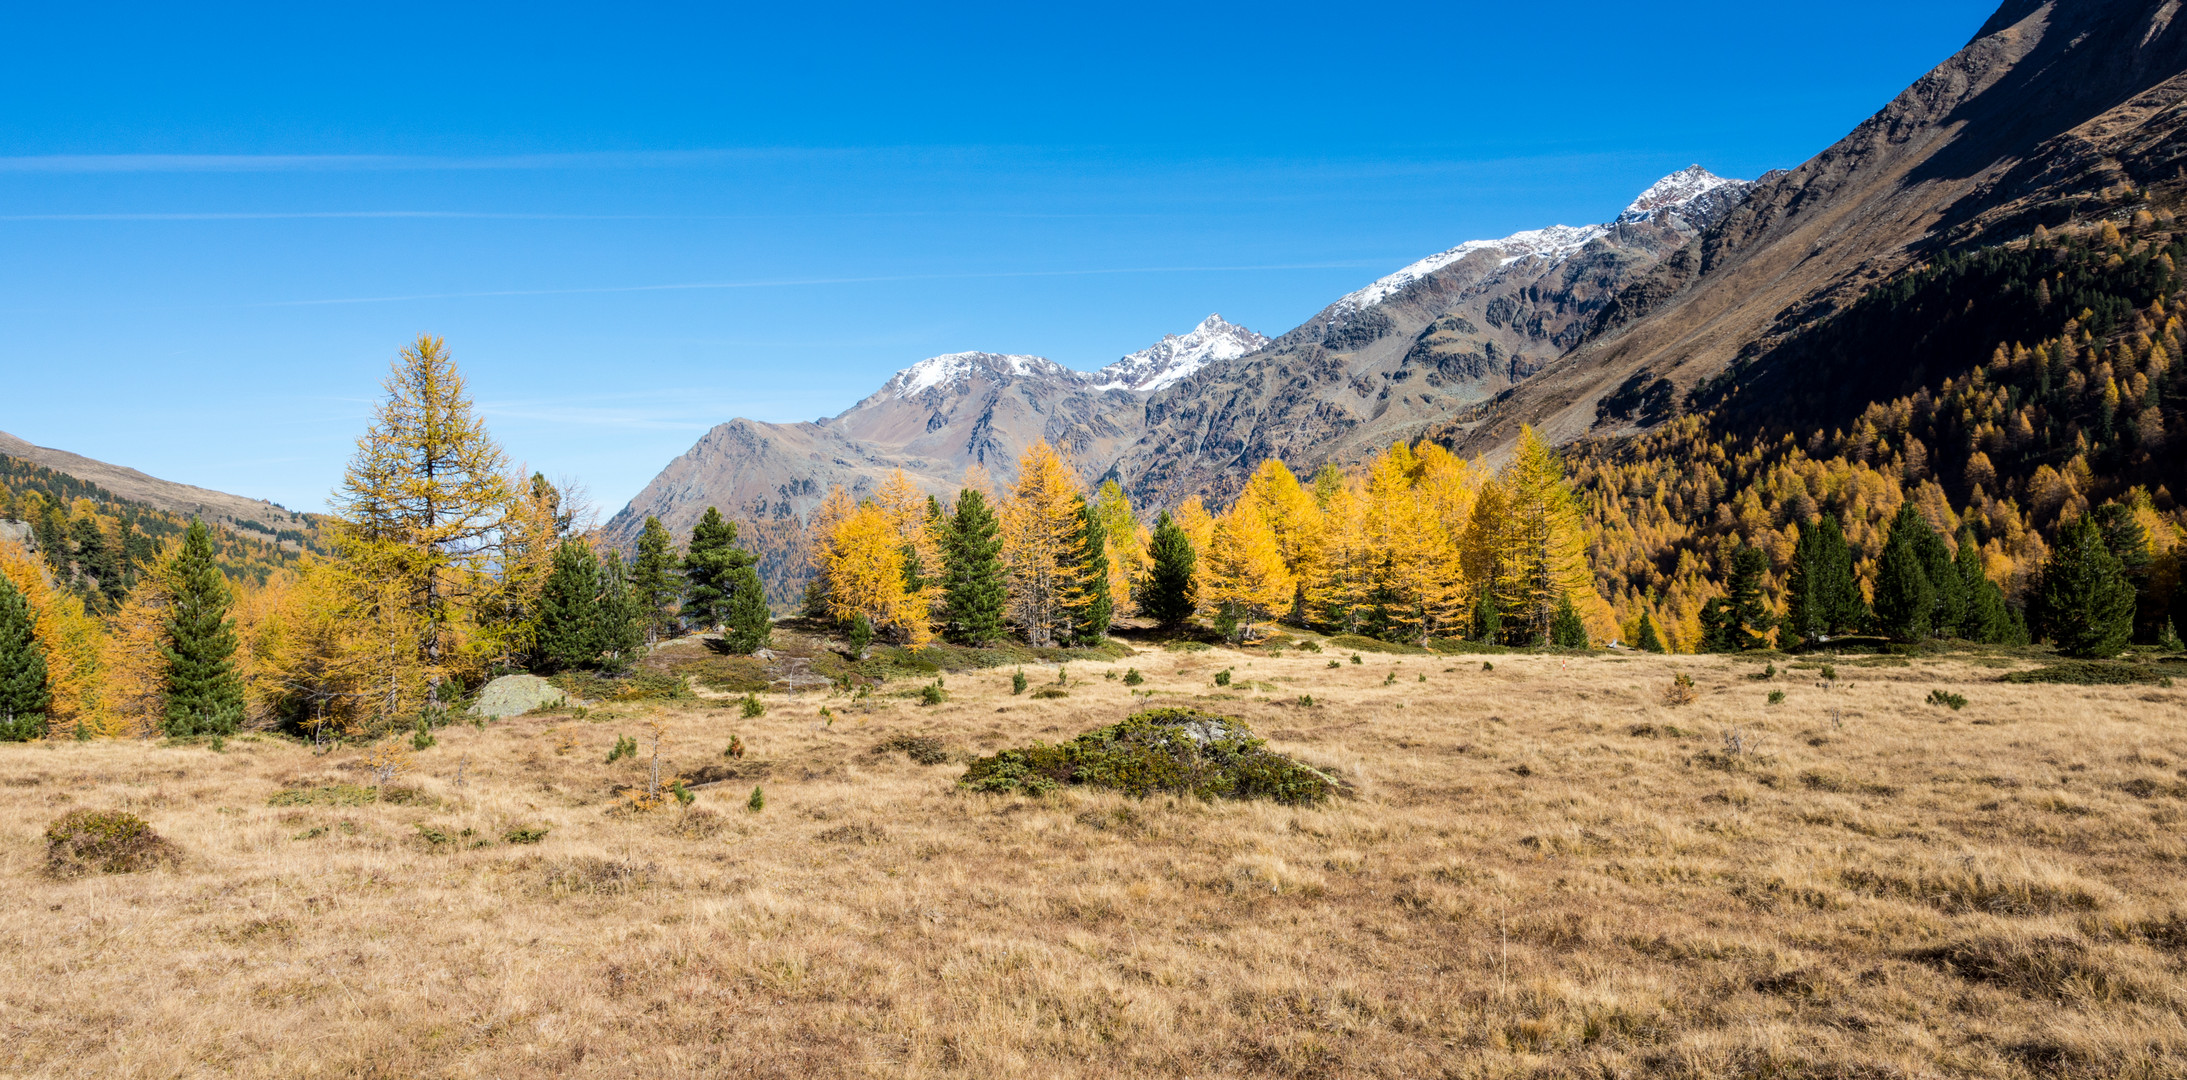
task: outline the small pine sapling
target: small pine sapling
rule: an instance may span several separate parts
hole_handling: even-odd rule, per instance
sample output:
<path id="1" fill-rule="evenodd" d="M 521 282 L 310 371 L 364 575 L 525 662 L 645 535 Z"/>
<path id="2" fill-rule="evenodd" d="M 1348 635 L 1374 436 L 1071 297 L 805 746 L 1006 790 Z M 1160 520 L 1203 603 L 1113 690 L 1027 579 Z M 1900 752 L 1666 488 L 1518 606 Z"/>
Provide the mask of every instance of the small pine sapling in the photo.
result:
<path id="1" fill-rule="evenodd" d="M 1136 668 L 1128 669 L 1122 680 L 1125 685 L 1132 686 L 1142 685 L 1145 681 L 1144 676 L 1136 670 Z"/>
<path id="2" fill-rule="evenodd" d="M 619 736 L 606 760 L 610 764 L 625 758 L 635 758 L 638 747 L 635 739 L 627 736 Z"/>
<path id="3" fill-rule="evenodd" d="M 745 755 L 746 747 L 739 736 L 733 735 L 723 753 L 724 758 L 740 759 Z"/>
<path id="4" fill-rule="evenodd" d="M 1215 673 L 1213 679 L 1215 686 L 1229 686 L 1232 680 L 1232 669 L 1226 669 Z"/>
<path id="5" fill-rule="evenodd" d="M 1012 676 L 1012 688 L 1011 693 L 1014 695 L 1022 693 L 1027 689 L 1028 681 L 1025 673 L 1021 666 Z"/>
<path id="6" fill-rule="evenodd" d="M 1786 693 L 1781 690 L 1773 690 L 1768 693 L 1767 698 L 1767 704 L 1772 706 L 1782 704 L 1786 697 Z"/>
<path id="7" fill-rule="evenodd" d="M 748 812 L 757 813 L 764 811 L 766 801 L 763 790 L 760 786 L 755 785 L 747 803 Z"/>
<path id="8" fill-rule="evenodd" d="M 741 701 L 741 716 L 747 719 L 756 718 L 764 714 L 764 708 L 754 693 L 748 693 Z"/>

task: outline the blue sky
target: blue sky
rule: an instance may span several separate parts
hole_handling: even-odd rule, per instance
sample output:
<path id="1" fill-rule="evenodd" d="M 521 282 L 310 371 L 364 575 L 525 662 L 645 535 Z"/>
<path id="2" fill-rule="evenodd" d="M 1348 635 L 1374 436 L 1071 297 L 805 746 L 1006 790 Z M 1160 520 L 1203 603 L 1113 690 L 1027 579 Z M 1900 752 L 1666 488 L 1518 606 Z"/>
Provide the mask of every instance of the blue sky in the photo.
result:
<path id="1" fill-rule="evenodd" d="M 735 416 L 787 421 L 837 413 L 922 356 L 967 349 L 1037 353 L 1091 369 L 1214 312 L 1275 335 L 1366 280 L 1457 242 L 1551 224 L 1605 221 L 1654 178 L 1692 162 L 1741 178 L 1796 164 L 1830 143 L 1974 34 L 1992 3 L 1851 1 L 1824 5 L 1672 3 L 639 7 L 380 5 L 10 5 L 0 25 L 0 430 L 173 479 L 319 510 L 369 412 L 388 359 L 419 331 L 444 335 L 511 455 L 550 475 L 579 479 L 610 513 L 711 425 Z"/>

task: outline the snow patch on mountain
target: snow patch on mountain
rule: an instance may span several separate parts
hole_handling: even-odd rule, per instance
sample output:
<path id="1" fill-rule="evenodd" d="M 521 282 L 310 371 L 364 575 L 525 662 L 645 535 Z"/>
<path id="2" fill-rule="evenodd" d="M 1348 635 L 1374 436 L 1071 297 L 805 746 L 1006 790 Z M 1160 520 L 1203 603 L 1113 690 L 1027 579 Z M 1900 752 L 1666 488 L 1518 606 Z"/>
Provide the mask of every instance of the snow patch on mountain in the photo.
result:
<path id="1" fill-rule="evenodd" d="M 1661 179 L 1642 193 L 1615 219 L 1619 224 L 1643 221 L 1665 211 L 1678 212 L 1704 203 L 1711 199 L 1742 196 L 1752 182 L 1719 177 L 1696 164 Z"/>
<path id="2" fill-rule="evenodd" d="M 1032 355 L 977 352 L 959 352 L 928 358 L 898 372 L 883 388 L 883 393 L 897 399 L 910 398 L 931 389 L 952 386 L 979 373 L 1019 377 L 1035 375 L 1070 377 L 1078 374 L 1049 359 Z"/>
<path id="3" fill-rule="evenodd" d="M 1499 239 L 1469 241 L 1415 262 L 1339 299 L 1334 306 L 1341 312 L 1358 311 L 1387 300 L 1418 281 L 1481 251 L 1493 252 L 1499 256 L 1499 267 L 1534 258 L 1560 261 L 1576 253 L 1592 241 L 1608 234 L 1615 225 L 1644 221 L 1665 211 L 1695 220 L 1705 211 L 1715 209 L 1722 201 L 1742 198 L 1753 182 L 1718 177 L 1697 164 L 1660 179 L 1643 192 L 1611 224 L 1578 226 L 1553 225 L 1546 228 L 1519 232 Z"/>
<path id="4" fill-rule="evenodd" d="M 1210 362 L 1237 358 L 1265 347 L 1271 340 L 1249 329 L 1226 321 L 1218 314 L 1212 314 L 1186 335 L 1168 335 L 1149 348 L 1132 353 L 1094 373 L 1096 390 L 1121 389 L 1149 394 L 1186 378 Z"/>
<path id="5" fill-rule="evenodd" d="M 1418 261 L 1341 298 L 1336 304 L 1341 309 L 1358 310 L 1380 303 L 1422 278 L 1451 265 L 1477 252 L 1492 251 L 1500 256 L 1500 266 L 1535 257 L 1560 260 L 1581 249 L 1589 242 L 1606 234 L 1609 229 L 1599 225 L 1577 227 L 1553 225 L 1543 229 L 1523 231 L 1500 239 L 1470 241 Z"/>

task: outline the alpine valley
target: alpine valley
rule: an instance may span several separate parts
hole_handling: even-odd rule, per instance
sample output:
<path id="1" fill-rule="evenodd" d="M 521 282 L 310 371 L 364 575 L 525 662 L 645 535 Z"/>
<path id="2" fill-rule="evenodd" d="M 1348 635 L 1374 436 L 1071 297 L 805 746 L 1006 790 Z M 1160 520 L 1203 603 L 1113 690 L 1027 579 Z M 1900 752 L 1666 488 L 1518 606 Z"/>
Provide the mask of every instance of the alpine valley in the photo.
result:
<path id="1" fill-rule="evenodd" d="M 919 361 L 840 415 L 811 423 L 724 422 L 663 470 L 606 528 L 617 544 L 629 544 L 649 514 L 680 535 L 712 504 L 762 534 L 772 595 L 794 597 L 801 523 L 833 486 L 866 495 L 893 469 L 933 492 L 953 492 L 973 466 L 1007 484 L 1023 449 L 1041 438 L 1063 451 L 1088 482 L 1113 477 L 1140 507 L 1228 501 L 1257 462 L 1276 457 L 1302 475 L 1326 464 L 1354 467 L 1394 442 L 1430 439 L 1469 457 L 1500 461 L 1526 424 L 1588 461 L 1638 453 L 1688 417 L 1720 444 L 1790 436 L 1811 452 L 1856 449 L 1831 442 L 1897 402 L 1936 402 L 1998 351 L 2059 337 L 2090 356 L 2137 332 L 2162 338 L 2166 324 L 2142 309 L 2176 287 L 2169 263 L 2149 272 L 2172 239 L 2172 212 L 2187 194 L 2179 129 L 2187 117 L 2187 29 L 2173 0 L 2007 1 L 1967 44 L 1839 141 L 1797 168 L 1746 181 L 1718 177 L 1699 165 L 1665 176 L 1608 221 L 1463 242 L 1367 284 L 1273 339 L 1215 317 L 1091 374 L 1031 356 L 960 353 Z M 2152 438 L 2111 447 L 2114 470 L 2070 446 L 2072 422 L 1987 455 L 1985 499 L 2072 501 L 2031 487 L 2040 468 L 2088 473 L 2072 494 L 2086 502 L 2141 487 L 2170 509 L 2164 480 L 2178 460 L 2162 391 L 2140 425 Z M 1954 423 L 1916 434 L 1908 420 L 1881 436 L 1888 455 L 1921 457 L 1893 480 L 1934 484 L 1955 505 L 1975 496 L 1967 470 L 1979 440 Z M 2113 249 L 2075 247 L 2107 224 L 2121 239 Z M 2076 297 L 2031 303 L 2037 278 Z M 2015 263 L 1968 276 L 1965 260 Z M 1675 563 L 1676 551 L 1658 545 L 1646 557 Z"/>

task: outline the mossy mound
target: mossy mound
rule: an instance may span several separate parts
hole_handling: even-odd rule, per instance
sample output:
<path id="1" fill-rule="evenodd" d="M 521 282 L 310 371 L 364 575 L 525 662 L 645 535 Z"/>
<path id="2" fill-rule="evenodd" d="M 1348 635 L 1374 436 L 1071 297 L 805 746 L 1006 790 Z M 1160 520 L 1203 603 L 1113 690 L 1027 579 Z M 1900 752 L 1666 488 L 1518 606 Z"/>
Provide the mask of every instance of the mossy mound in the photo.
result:
<path id="1" fill-rule="evenodd" d="M 178 857 L 176 846 L 155 833 L 143 818 L 125 811 L 78 809 L 52 822 L 45 832 L 48 856 L 47 871 L 55 876 L 69 877 L 87 873 L 124 873 L 147 869 Z"/>
<path id="2" fill-rule="evenodd" d="M 1165 708 L 1138 713 L 1117 724 L 1092 730 L 1064 744 L 1037 743 L 973 761 L 958 785 L 972 791 L 1042 795 L 1066 784 L 1109 789 L 1142 798 L 1155 793 L 1191 794 L 1201 798 L 1266 799 L 1288 804 L 1318 804 L 1344 789 L 1339 781 L 1274 752 L 1241 721 L 1188 708 Z"/>

